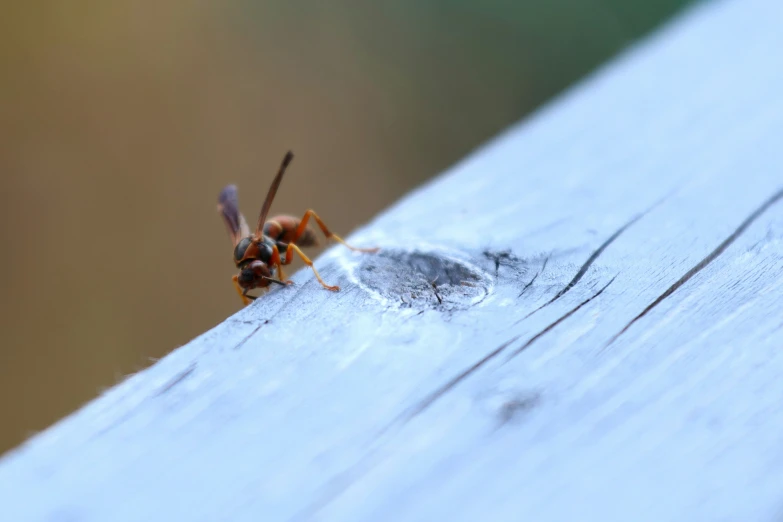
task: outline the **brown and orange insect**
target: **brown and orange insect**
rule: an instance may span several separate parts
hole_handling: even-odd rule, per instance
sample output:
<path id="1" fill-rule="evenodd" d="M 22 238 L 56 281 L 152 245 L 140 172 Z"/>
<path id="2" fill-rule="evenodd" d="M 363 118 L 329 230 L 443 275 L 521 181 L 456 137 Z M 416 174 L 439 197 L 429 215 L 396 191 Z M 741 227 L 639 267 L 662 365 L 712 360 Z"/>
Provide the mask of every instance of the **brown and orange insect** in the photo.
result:
<path id="1" fill-rule="evenodd" d="M 234 247 L 233 256 L 239 274 L 233 276 L 234 285 L 244 304 L 248 304 L 257 297 L 246 294 L 253 288 L 267 289 L 273 283 L 281 285 L 293 284 L 284 274 L 282 266 L 292 263 L 294 252 L 311 268 L 322 287 L 332 291 L 338 291 L 339 287 L 329 285 L 325 283 L 309 258 L 301 251 L 300 247 L 318 246 L 318 241 L 312 228 L 308 227 L 308 221 L 312 217 L 327 239 L 334 239 L 354 251 L 373 253 L 379 248 L 356 248 L 348 244 L 341 238 L 331 232 L 313 210 L 307 210 L 301 220 L 287 215 L 276 216 L 267 221 L 267 216 L 286 169 L 294 157 L 290 150 L 285 156 L 267 194 L 266 198 L 261 208 L 255 232 L 251 234 L 244 216 L 239 211 L 236 185 L 228 185 L 221 191 L 218 201 L 218 210 L 223 217 Z M 285 257 L 281 257 L 280 251 L 285 252 Z"/>

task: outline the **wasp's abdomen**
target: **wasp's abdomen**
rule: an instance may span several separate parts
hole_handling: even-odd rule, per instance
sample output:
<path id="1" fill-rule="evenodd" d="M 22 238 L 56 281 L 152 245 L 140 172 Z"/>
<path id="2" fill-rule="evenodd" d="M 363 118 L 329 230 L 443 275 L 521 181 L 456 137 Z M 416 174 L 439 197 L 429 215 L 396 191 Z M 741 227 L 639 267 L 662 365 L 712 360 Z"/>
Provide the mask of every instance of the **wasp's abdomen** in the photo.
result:
<path id="1" fill-rule="evenodd" d="M 265 223 L 264 228 L 264 234 L 280 244 L 286 244 L 291 243 L 294 239 L 297 228 L 302 221 L 291 216 L 281 215 L 274 217 Z M 316 235 L 312 229 L 307 227 L 296 241 L 297 246 L 306 247 L 315 246 L 318 244 Z"/>

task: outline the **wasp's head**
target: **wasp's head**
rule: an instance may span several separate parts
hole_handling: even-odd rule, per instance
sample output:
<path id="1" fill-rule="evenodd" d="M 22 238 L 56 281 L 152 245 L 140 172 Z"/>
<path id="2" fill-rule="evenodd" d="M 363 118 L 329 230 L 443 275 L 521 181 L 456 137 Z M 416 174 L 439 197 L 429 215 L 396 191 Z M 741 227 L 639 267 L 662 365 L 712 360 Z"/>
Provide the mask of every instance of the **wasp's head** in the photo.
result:
<path id="1" fill-rule="evenodd" d="M 237 279 L 238 284 L 245 290 L 249 290 L 255 288 L 261 288 L 269 286 L 274 274 L 266 264 L 258 260 L 251 260 L 242 265 Z"/>

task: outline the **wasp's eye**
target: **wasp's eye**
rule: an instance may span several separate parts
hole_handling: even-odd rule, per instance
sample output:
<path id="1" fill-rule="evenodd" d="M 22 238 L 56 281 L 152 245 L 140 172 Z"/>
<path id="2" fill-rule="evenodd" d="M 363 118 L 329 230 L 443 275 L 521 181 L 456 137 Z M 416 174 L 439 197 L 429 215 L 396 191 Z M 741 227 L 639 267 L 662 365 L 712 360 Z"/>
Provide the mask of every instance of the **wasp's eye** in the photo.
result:
<path id="1" fill-rule="evenodd" d="M 255 272 L 251 269 L 245 269 L 240 272 L 238 277 L 238 281 L 239 285 L 245 288 L 252 286 L 255 280 Z"/>

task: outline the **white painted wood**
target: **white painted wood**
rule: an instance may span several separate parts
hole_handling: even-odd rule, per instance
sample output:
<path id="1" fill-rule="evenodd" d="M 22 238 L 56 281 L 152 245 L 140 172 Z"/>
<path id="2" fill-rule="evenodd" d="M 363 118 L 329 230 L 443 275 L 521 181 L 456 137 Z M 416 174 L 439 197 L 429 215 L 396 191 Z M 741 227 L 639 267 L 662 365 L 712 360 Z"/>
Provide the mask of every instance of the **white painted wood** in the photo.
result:
<path id="1" fill-rule="evenodd" d="M 322 290 L 307 270 L 295 274 L 296 287 L 279 289 L 110 391 L 0 460 L 0 519 L 11 521 L 279 521 L 288 520 L 387 521 L 772 521 L 783 517 L 783 205 L 778 201 L 783 182 L 783 5 L 777 0 L 736 0 L 704 4 L 390 209 L 350 238 L 355 244 L 383 246 L 383 253 L 366 257 L 334 247 L 316 262 L 326 280 L 343 286 L 339 295 Z"/>

